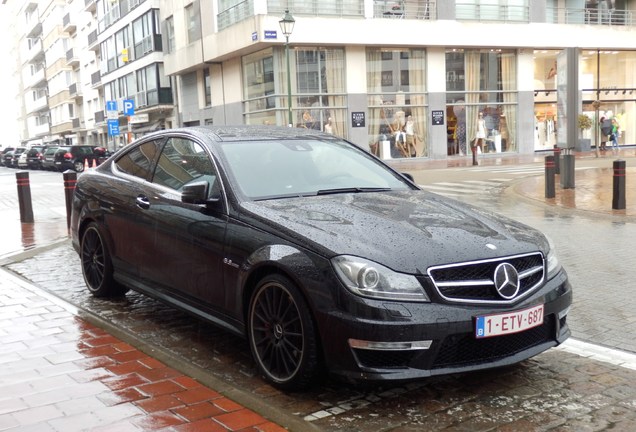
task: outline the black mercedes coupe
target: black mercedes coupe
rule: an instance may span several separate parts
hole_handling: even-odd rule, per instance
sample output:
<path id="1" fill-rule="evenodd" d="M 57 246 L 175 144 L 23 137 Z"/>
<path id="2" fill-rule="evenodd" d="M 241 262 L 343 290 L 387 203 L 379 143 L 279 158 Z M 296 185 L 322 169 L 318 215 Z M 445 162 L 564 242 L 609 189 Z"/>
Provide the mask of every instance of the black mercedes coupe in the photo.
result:
<path id="1" fill-rule="evenodd" d="M 368 152 L 341 138 L 313 130 L 268 126 L 174 128 L 150 134 L 119 150 L 102 164 L 79 175 L 72 205 L 71 232 L 88 290 L 97 297 L 122 296 L 131 288 L 247 338 L 257 368 L 266 380 L 282 389 L 298 389 L 311 385 L 324 369 L 351 380 L 404 380 L 504 366 L 525 360 L 561 343 L 571 335 L 566 320 L 572 300 L 572 288 L 546 236 L 518 222 L 422 190 L 405 174 L 399 173 Z"/>

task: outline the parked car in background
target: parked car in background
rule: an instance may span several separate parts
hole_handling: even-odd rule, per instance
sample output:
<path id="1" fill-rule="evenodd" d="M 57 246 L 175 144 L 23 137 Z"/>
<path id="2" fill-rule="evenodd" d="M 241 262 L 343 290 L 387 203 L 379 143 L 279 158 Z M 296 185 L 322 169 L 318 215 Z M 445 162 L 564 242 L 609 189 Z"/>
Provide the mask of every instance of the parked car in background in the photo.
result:
<path id="1" fill-rule="evenodd" d="M 48 146 L 44 152 L 41 163 L 41 168 L 44 170 L 57 170 L 55 163 L 55 154 L 58 149 L 58 146 Z"/>
<path id="2" fill-rule="evenodd" d="M 74 145 L 70 146 L 60 146 L 55 153 L 55 167 L 60 171 L 73 170 L 79 173 L 80 172 L 84 171 L 86 165 L 92 167 L 94 160 L 96 163 L 96 156 L 94 152 L 95 146 L 81 145 Z"/>
<path id="3" fill-rule="evenodd" d="M 27 148 L 25 147 L 16 147 L 14 150 L 7 153 L 3 156 L 4 166 L 11 168 L 18 168 L 18 159 L 22 153 L 26 152 Z"/>
<path id="4" fill-rule="evenodd" d="M 8 147 L 4 147 L 0 152 L 0 166 L 5 166 L 4 162 L 5 160 L 5 155 L 9 152 L 11 152 L 15 150 L 15 147 L 10 147 L 12 146 Z"/>
<path id="5" fill-rule="evenodd" d="M 27 167 L 31 169 L 42 169 L 42 164 L 45 150 L 48 148 L 45 144 L 40 146 L 32 146 L 27 152 L 27 157 L 26 155 L 27 163 Z"/>
<path id="6" fill-rule="evenodd" d="M 419 189 L 409 176 L 396 171 L 375 156 L 346 140 L 316 130 L 269 126 L 174 128 L 150 134 L 123 148 L 98 167 L 78 176 L 72 204 L 71 237 L 88 291 L 96 297 L 121 296 L 132 288 L 245 337 L 259 373 L 274 386 L 284 389 L 302 388 L 316 381 L 325 369 L 351 380 L 406 380 L 506 366 L 521 362 L 565 341 L 571 335 L 567 319 L 572 300 L 572 288 L 549 240 L 537 230 L 497 214 Z"/>
<path id="7" fill-rule="evenodd" d="M 16 167 L 20 169 L 28 169 L 27 158 L 28 148 L 27 150 L 21 153 L 18 158 L 17 162 Z"/>
<path id="8" fill-rule="evenodd" d="M 101 165 L 104 161 L 108 159 L 112 154 L 110 151 L 103 147 L 95 147 L 94 149 L 94 153 L 97 160 L 97 166 Z"/>

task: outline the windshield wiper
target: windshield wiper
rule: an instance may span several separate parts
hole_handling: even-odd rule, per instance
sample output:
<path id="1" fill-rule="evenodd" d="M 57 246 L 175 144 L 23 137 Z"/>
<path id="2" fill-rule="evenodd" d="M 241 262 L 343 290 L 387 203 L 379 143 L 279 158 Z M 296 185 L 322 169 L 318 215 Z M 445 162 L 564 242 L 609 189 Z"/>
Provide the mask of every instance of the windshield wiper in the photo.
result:
<path id="1" fill-rule="evenodd" d="M 370 187 L 349 187 L 345 188 L 340 188 L 326 189 L 318 190 L 316 194 L 317 195 L 337 194 L 344 193 L 356 193 L 373 192 L 377 192 L 390 191 L 392 188 Z"/>

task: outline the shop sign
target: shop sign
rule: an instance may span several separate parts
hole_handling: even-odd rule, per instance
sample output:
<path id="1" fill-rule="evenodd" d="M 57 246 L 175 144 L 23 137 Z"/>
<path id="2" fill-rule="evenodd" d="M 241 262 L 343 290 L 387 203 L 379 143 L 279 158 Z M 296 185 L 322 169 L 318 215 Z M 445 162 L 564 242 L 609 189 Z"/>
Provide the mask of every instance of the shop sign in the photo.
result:
<path id="1" fill-rule="evenodd" d="M 365 127 L 365 112 L 352 112 L 351 121 L 352 119 L 352 127 Z"/>
<path id="2" fill-rule="evenodd" d="M 444 123 L 444 111 L 442 110 L 432 110 L 431 114 L 432 116 L 432 125 L 443 125 Z"/>

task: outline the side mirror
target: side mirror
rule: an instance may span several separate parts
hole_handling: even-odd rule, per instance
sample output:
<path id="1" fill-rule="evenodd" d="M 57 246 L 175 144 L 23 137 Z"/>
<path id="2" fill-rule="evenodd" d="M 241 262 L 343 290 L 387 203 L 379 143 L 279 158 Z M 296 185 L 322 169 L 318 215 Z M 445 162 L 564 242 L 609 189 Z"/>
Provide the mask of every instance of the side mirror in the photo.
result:
<path id="1" fill-rule="evenodd" d="M 413 183 L 415 183 L 414 178 L 410 173 L 402 172 L 401 175 Z"/>
<path id="2" fill-rule="evenodd" d="M 185 203 L 192 204 L 205 204 L 208 199 L 208 194 L 209 186 L 208 182 L 197 182 L 189 184 L 184 186 L 181 193 L 181 201 Z"/>

